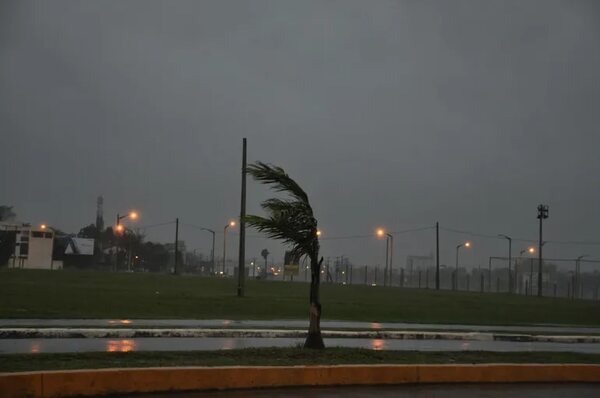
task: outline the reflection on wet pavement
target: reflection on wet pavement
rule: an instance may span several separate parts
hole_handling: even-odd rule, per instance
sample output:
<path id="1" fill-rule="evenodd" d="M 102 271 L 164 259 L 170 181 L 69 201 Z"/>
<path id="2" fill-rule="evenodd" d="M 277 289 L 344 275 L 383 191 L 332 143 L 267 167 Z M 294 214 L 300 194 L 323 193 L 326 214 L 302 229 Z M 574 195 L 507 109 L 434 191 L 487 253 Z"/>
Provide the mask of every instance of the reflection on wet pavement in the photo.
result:
<path id="1" fill-rule="evenodd" d="M 306 328 L 308 320 L 226 320 L 222 319 L 204 320 L 176 319 L 46 319 L 0 319 L 0 327 L 21 327 L 25 326 L 40 327 L 105 327 L 109 326 L 152 327 L 192 328 Z M 375 330 L 428 330 L 451 331 L 465 330 L 476 331 L 510 331 L 517 332 L 521 331 L 534 332 L 563 333 L 600 334 L 600 327 L 582 327 L 547 325 L 513 326 L 473 325 L 418 324 L 408 323 L 336 321 L 337 320 L 321 320 L 322 329 L 352 329 Z"/>
<path id="2" fill-rule="evenodd" d="M 381 350 L 385 348 L 385 340 L 381 339 L 375 339 L 371 340 L 371 348 L 374 350 Z"/>
<path id="3" fill-rule="evenodd" d="M 300 345 L 305 341 L 301 338 L 232 338 L 211 337 L 207 338 L 138 338 L 132 339 L 92 338 L 14 339 L 0 339 L 0 354 L 23 353 L 91 352 L 174 351 L 227 350 L 245 348 L 278 347 L 292 347 Z M 324 343 L 329 347 L 342 347 L 363 348 L 375 350 L 459 351 L 494 351 L 498 352 L 517 351 L 529 352 L 535 351 L 600 353 L 600 344 L 594 343 L 555 343 L 533 342 L 489 341 L 435 340 L 394 340 L 356 338 L 358 339 L 332 338 L 327 338 Z"/>
<path id="4" fill-rule="evenodd" d="M 106 352 L 127 352 L 134 351 L 136 347 L 136 341 L 129 339 L 125 339 L 123 340 L 109 340 L 106 345 Z"/>

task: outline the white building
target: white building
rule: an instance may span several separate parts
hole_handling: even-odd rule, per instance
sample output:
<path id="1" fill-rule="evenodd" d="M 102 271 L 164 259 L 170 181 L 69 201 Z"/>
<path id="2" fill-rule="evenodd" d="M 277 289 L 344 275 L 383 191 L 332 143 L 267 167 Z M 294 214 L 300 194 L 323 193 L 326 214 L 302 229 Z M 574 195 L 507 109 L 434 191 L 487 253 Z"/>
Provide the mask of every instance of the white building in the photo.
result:
<path id="1" fill-rule="evenodd" d="M 25 223 L 0 223 L 0 230 L 11 231 L 15 231 L 16 235 L 15 242 L 15 248 L 13 256 L 9 259 L 8 266 L 11 268 L 26 268 L 49 269 L 58 268 L 53 265 L 52 255 L 53 249 L 54 233 L 46 228 L 40 227 L 33 227 Z"/>

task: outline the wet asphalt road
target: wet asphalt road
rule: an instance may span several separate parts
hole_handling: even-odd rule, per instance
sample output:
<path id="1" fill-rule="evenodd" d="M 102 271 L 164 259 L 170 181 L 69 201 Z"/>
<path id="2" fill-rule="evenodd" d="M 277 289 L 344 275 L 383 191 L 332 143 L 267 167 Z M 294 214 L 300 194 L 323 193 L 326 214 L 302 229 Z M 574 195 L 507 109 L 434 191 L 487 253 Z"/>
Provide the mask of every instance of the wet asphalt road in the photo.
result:
<path id="1" fill-rule="evenodd" d="M 198 320 L 176 319 L 161 319 L 157 320 L 149 319 L 0 319 L 0 327 L 118 327 L 122 326 L 133 327 L 208 328 L 306 328 L 308 320 Z M 522 332 L 530 332 L 584 334 L 600 334 L 600 327 L 584 327 L 549 325 L 514 326 L 429 324 L 360 322 L 328 320 L 322 320 L 320 326 L 324 329 L 403 330 L 429 330 L 452 331 L 466 330 L 482 332 L 489 331 Z"/>
<path id="2" fill-rule="evenodd" d="M 256 347 L 291 347 L 303 344 L 304 338 L 209 338 L 146 338 L 124 339 L 97 338 L 13 339 L 0 339 L 0 354 L 19 353 L 112 352 L 151 351 L 186 351 L 209 350 L 223 350 Z M 529 352 L 538 351 L 600 353 L 600 344 L 588 343 L 551 343 L 529 342 L 491 341 L 437 340 L 400 340 L 331 338 L 324 341 L 329 348 L 335 346 L 383 350 L 453 351 L 494 351 L 498 352 L 517 351 Z"/>
<path id="3" fill-rule="evenodd" d="M 416 385 L 353 387 L 297 388 L 210 392 L 161 394 L 126 396 L 119 396 L 123 398 L 127 397 L 146 398 L 259 398 L 368 398 L 372 397 L 383 398 L 406 398 L 410 397 L 425 398 L 473 398 L 477 397 L 486 398 L 556 398 L 560 397 L 595 398 L 600 397 L 600 384 L 568 384 L 474 384 Z"/>

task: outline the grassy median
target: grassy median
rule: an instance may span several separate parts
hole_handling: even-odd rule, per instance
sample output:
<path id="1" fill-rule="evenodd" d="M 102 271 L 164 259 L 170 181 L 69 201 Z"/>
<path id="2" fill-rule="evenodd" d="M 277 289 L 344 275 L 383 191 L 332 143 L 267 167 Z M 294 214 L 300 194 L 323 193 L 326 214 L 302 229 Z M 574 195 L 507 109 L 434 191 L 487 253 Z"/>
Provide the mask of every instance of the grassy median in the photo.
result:
<path id="1" fill-rule="evenodd" d="M 52 354 L 20 354 L 0 355 L 0 372 L 6 372 L 102 368 L 131 367 L 205 366 L 221 366 L 264 365 L 280 366 L 293 365 L 345 364 L 411 364 L 496 363 L 600 363 L 600 354 L 591 354 L 548 352 L 428 352 L 406 351 L 376 351 L 364 349 L 340 348 L 328 348 L 322 351 L 308 350 L 300 348 L 261 348 L 216 351 L 180 352 L 147 352 Z"/>
<path id="2" fill-rule="evenodd" d="M 233 279 L 134 273 L 117 273 L 82 271 L 5 270 L 0 270 L 0 318 L 135 318 L 246 319 L 303 319 L 307 317 L 308 286 L 304 283 L 247 280 L 246 298 L 236 298 L 236 284 Z M 372 322 L 395 321 L 399 322 L 507 325 L 541 324 L 600 325 L 600 301 L 529 297 L 492 293 L 460 292 L 374 287 L 359 285 L 346 286 L 322 284 L 323 319 L 351 320 Z"/>

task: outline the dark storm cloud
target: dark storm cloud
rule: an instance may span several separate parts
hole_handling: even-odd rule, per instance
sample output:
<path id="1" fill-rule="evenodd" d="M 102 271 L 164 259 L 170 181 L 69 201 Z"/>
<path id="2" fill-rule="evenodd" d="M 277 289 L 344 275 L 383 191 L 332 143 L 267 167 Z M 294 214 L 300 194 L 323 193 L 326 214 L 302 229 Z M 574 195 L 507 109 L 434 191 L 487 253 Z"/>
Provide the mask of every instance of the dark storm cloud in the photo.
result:
<path id="1" fill-rule="evenodd" d="M 326 236 L 369 234 L 377 224 L 398 230 L 440 222 L 453 228 L 536 238 L 535 206 L 544 201 L 552 207 L 546 235 L 551 240 L 600 240 L 594 226 L 600 214 L 600 161 L 597 155 L 600 100 L 600 8 L 595 1 L 470 1 L 262 1 L 162 2 L 154 1 L 50 2 L 4 1 L 0 7 L 0 155 L 1 203 L 13 204 L 23 220 L 50 222 L 70 231 L 94 220 L 96 195 L 105 195 L 107 221 L 131 206 L 141 209 L 145 225 L 180 217 L 188 222 L 218 229 L 238 213 L 241 137 L 249 137 L 249 159 L 279 163 L 302 182 L 311 195 Z M 357 262 L 381 261 L 381 242 L 365 239 L 352 241 L 324 241 L 325 255 L 349 255 Z M 398 256 L 430 253 L 433 242 L 431 232 L 398 237 Z M 488 255 L 504 255 L 504 241 L 477 240 L 468 262 L 476 263 Z M 586 250 L 599 257 L 598 247 L 548 245 L 549 254 L 571 256 Z M 250 184 L 249 210 L 257 213 L 259 200 L 267 195 L 263 187 Z M 208 239 L 190 229 L 184 235 L 189 247 L 206 247 Z M 451 249 L 465 236 L 445 234 L 444 261 L 451 262 Z M 279 253 L 279 245 L 251 238 L 248 257 L 265 246 Z M 147 230 L 150 238 L 170 239 L 170 231 Z"/>

